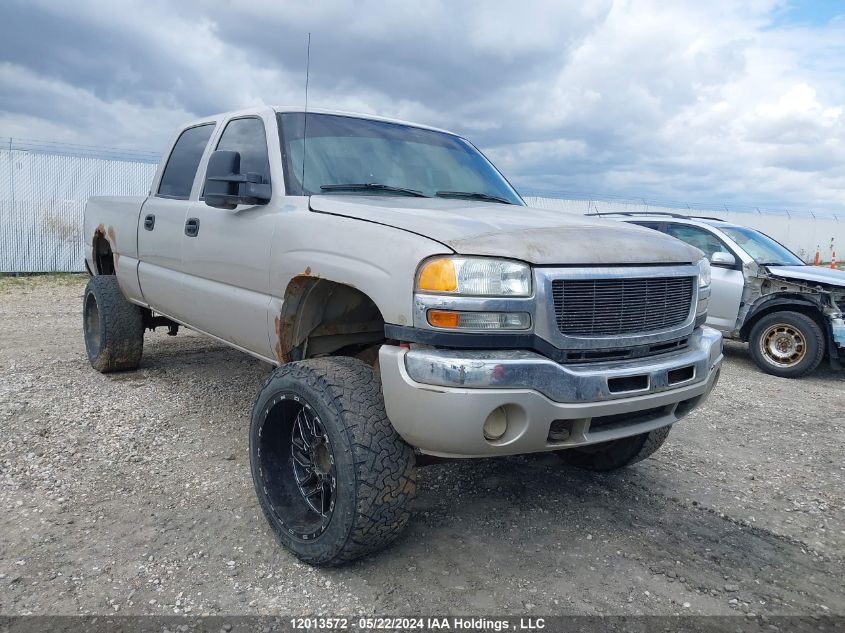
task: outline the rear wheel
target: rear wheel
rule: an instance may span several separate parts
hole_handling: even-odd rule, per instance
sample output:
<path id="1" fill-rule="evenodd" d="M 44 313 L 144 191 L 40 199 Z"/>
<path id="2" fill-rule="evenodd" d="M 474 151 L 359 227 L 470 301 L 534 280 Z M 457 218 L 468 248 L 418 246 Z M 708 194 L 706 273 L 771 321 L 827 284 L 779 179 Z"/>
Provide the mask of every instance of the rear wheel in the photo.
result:
<path id="1" fill-rule="evenodd" d="M 144 330 L 142 308 L 128 302 L 121 292 L 115 275 L 97 275 L 90 278 L 85 290 L 83 305 L 83 328 L 86 350 L 91 366 L 102 373 L 136 369 L 140 363 L 143 350 L 143 338 Z"/>
<path id="2" fill-rule="evenodd" d="M 399 535 L 409 519 L 408 502 L 414 497 L 416 481 L 413 450 L 396 433 L 385 414 L 379 378 L 368 364 L 349 358 L 327 358 L 290 363 L 275 370 L 259 394 L 253 409 L 250 437 L 251 470 L 260 504 L 280 542 L 302 560 L 315 565 L 340 565 L 386 546 Z"/>
<path id="3" fill-rule="evenodd" d="M 584 469 L 596 471 L 609 471 L 625 467 L 643 460 L 650 456 L 662 446 L 669 434 L 671 426 L 667 426 L 642 434 L 583 447 L 558 451 L 557 455 L 566 463 Z"/>
<path id="4" fill-rule="evenodd" d="M 802 377 L 817 368 L 824 355 L 825 348 L 823 331 L 811 317 L 801 313 L 788 311 L 770 313 L 762 318 L 752 327 L 749 337 L 750 353 L 758 367 L 767 373 L 781 377 L 792 378 Z"/>

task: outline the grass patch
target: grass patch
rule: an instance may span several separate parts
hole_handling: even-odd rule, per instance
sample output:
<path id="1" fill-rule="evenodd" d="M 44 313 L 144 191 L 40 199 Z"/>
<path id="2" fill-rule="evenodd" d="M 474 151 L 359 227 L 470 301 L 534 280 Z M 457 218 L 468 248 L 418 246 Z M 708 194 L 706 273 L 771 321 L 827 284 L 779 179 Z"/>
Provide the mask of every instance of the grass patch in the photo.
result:
<path id="1" fill-rule="evenodd" d="M 72 273 L 54 272 L 52 273 L 0 273 L 0 291 L 4 291 L 16 289 L 26 289 L 39 287 L 60 286 L 81 286 L 87 283 L 88 273 Z"/>

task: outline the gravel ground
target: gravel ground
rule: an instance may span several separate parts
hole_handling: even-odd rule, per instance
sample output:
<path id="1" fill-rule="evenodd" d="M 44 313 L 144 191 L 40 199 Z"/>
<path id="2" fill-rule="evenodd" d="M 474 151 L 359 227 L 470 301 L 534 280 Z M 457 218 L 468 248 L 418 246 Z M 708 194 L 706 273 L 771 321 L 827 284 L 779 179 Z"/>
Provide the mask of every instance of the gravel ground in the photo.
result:
<path id="1" fill-rule="evenodd" d="M 141 370 L 105 377 L 89 368 L 82 341 L 80 309 L 85 277 L 0 278 L 0 614 L 253 614 L 363 613 L 516 614 L 845 614 L 845 431 L 845 375 L 822 368 L 804 381 L 781 380 L 758 372 L 740 345 L 728 345 L 721 384 L 706 406 L 677 425 L 664 448 L 653 457 L 619 474 L 597 475 L 563 467 L 550 455 L 440 464 L 421 468 L 412 524 L 400 541 L 383 553 L 336 571 L 305 567 L 277 546 L 254 498 L 246 455 L 249 408 L 270 367 L 189 331 L 169 338 L 162 329 L 147 336 Z"/>

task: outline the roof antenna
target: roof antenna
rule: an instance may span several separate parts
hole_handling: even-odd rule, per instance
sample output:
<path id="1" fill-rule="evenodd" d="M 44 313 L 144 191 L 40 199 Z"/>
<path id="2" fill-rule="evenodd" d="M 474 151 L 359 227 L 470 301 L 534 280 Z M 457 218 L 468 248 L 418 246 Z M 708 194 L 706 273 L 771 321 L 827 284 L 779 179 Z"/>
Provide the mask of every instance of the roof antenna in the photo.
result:
<path id="1" fill-rule="evenodd" d="M 311 33 L 308 33 L 307 47 L 306 70 L 305 93 L 304 121 L 303 128 L 303 159 L 301 185 L 302 192 L 304 196 L 306 190 L 305 185 L 305 169 L 306 157 L 307 127 L 308 99 L 308 94 L 310 70 L 310 55 Z"/>

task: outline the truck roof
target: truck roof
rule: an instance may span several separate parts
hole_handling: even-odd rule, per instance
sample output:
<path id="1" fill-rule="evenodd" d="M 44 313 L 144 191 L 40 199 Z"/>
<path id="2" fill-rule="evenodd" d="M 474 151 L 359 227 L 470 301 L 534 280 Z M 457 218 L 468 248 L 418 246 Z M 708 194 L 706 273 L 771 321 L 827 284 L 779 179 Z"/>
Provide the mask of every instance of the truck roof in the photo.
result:
<path id="1" fill-rule="evenodd" d="M 254 115 L 271 110 L 277 113 L 296 112 L 302 113 L 305 109 L 301 106 L 258 106 L 244 109 L 219 113 L 197 119 L 183 126 L 185 128 L 208 122 L 248 115 Z M 376 115 L 319 108 L 309 108 L 307 113 L 336 115 L 392 123 L 449 134 L 455 136 L 460 136 L 451 131 L 431 126 Z"/>

